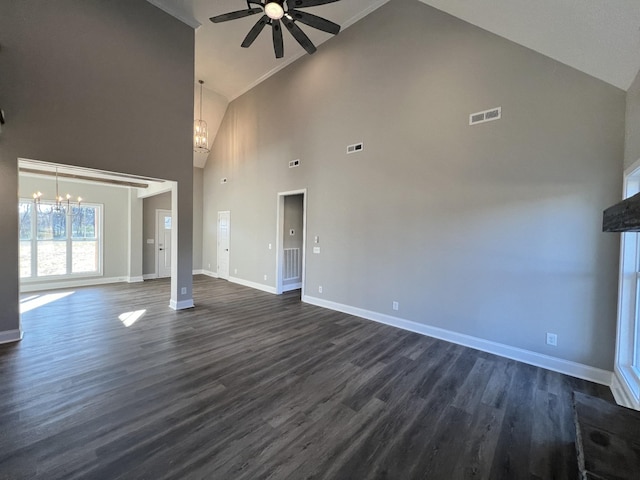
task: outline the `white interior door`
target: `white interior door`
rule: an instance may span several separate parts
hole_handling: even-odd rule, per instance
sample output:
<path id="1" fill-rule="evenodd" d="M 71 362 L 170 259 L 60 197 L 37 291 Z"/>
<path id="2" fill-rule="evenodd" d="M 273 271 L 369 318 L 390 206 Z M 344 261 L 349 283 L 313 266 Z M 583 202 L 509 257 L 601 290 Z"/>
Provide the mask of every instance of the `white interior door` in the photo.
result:
<path id="1" fill-rule="evenodd" d="M 157 266 L 156 270 L 158 278 L 171 277 L 171 244 L 172 222 L 172 212 L 167 210 L 157 210 L 156 227 L 156 266 Z"/>
<path id="2" fill-rule="evenodd" d="M 217 236 L 218 240 L 217 247 L 217 273 L 219 278 L 228 279 L 229 277 L 229 249 L 230 227 L 230 213 L 228 210 L 223 212 L 218 212 L 218 217 Z"/>

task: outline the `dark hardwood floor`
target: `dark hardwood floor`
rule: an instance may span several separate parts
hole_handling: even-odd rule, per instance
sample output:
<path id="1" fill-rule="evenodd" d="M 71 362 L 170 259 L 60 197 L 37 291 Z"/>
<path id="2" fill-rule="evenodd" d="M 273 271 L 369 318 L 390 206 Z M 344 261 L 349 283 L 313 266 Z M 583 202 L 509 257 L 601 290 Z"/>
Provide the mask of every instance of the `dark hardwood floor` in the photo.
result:
<path id="1" fill-rule="evenodd" d="M 194 280 L 195 309 L 175 313 L 168 308 L 168 281 L 75 289 L 24 296 L 24 306 L 54 298 L 46 295 L 74 292 L 23 314 L 24 339 L 20 343 L 0 346 L 0 479 L 8 479 L 360 479 L 577 479 L 571 399 L 574 390 L 613 400 L 605 387 L 456 345 L 301 303 L 296 292 L 279 297 L 199 275 Z M 128 328 L 118 317 L 123 314 L 142 310 L 146 312 Z"/>

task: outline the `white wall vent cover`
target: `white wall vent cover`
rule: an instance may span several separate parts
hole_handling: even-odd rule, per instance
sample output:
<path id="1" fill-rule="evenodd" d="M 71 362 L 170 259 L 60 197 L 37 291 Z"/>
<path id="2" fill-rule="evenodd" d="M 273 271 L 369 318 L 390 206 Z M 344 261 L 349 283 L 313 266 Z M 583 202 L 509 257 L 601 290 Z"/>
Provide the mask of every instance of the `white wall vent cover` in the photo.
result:
<path id="1" fill-rule="evenodd" d="M 491 109 L 480 112 L 470 114 L 469 119 L 469 125 L 473 125 L 501 119 L 501 107 L 497 107 Z"/>
<path id="2" fill-rule="evenodd" d="M 294 168 L 299 166 L 300 165 L 300 161 L 301 160 L 297 159 L 289 162 L 289 168 Z"/>
<path id="3" fill-rule="evenodd" d="M 347 154 L 350 154 L 359 152 L 363 151 L 364 147 L 362 141 L 361 143 L 350 145 L 347 148 Z"/>

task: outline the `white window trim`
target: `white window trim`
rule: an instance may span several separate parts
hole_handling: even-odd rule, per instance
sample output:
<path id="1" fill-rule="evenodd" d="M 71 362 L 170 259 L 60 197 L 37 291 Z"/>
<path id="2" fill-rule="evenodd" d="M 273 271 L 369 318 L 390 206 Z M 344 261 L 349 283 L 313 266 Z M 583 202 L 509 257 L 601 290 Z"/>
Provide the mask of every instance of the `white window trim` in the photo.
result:
<path id="1" fill-rule="evenodd" d="M 618 403 L 629 408 L 640 410 L 640 376 L 639 365 L 635 365 L 636 349 L 640 349 L 640 327 L 637 323 L 640 315 L 640 305 L 638 301 L 640 294 L 640 233 L 630 232 L 621 234 L 618 306 L 618 312 L 614 376 L 611 388 Z M 623 199 L 640 192 L 640 159 L 624 171 L 623 188 Z"/>
<path id="2" fill-rule="evenodd" d="M 25 284 L 31 284 L 72 280 L 76 279 L 97 278 L 103 277 L 104 273 L 103 267 L 104 239 L 104 204 L 94 203 L 82 202 L 82 206 L 97 207 L 99 212 L 97 225 L 98 231 L 98 271 L 78 273 L 70 273 L 59 275 L 20 277 L 20 283 Z M 23 198 L 19 198 L 19 202 L 26 203 L 33 203 L 33 199 Z M 37 271 L 33 266 L 37 260 L 33 254 L 32 249 L 32 272 Z M 32 239 L 32 248 L 37 239 Z"/>

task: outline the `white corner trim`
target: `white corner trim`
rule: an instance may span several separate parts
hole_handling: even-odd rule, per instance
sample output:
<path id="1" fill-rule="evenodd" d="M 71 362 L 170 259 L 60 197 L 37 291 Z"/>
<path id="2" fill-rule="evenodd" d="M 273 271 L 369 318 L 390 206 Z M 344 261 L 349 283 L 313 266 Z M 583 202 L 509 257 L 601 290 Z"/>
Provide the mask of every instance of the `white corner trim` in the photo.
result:
<path id="1" fill-rule="evenodd" d="M 234 277 L 229 277 L 229 281 L 233 283 L 239 284 L 245 286 L 273 294 L 277 294 L 275 287 L 270 286 L 250 281 Z"/>
<path id="2" fill-rule="evenodd" d="M 246 87 L 230 95 L 229 102 L 233 101 L 250 90 L 288 66 L 300 58 L 306 55 L 305 50 L 289 57 L 286 60 L 278 64 L 278 66 L 267 72 Z M 390 1 L 391 0 L 376 0 L 368 7 L 343 23 L 340 30 L 344 31 L 347 28 Z M 315 46 L 317 46 L 325 42 L 321 42 Z"/>
<path id="3" fill-rule="evenodd" d="M 640 410 L 640 397 L 636 396 L 628 380 L 618 367 L 616 367 L 612 377 L 611 388 L 615 400 L 617 404 L 622 406 L 636 410 Z"/>
<path id="4" fill-rule="evenodd" d="M 52 281 L 44 283 L 21 283 L 20 290 L 23 293 L 69 288 L 117 283 L 123 283 L 128 281 L 130 277 L 111 277 L 107 278 L 101 277 L 87 277 L 82 279 L 74 280 Z"/>
<path id="5" fill-rule="evenodd" d="M 608 386 L 612 385 L 612 372 L 566 360 L 471 336 L 399 318 L 310 296 L 304 295 L 302 301 L 314 305 L 342 312 L 417 333 L 447 341 L 532 365 L 590 381 Z"/>
<path id="6" fill-rule="evenodd" d="M 134 283 L 143 282 L 144 280 L 144 276 L 137 276 L 133 277 L 129 277 L 127 280 L 128 283 Z"/>
<path id="7" fill-rule="evenodd" d="M 0 344 L 13 343 L 22 340 L 23 336 L 23 331 L 20 329 L 16 329 L 14 330 L 0 331 Z"/>
<path id="8" fill-rule="evenodd" d="M 176 302 L 175 300 L 171 299 L 170 302 L 169 307 L 174 310 L 182 310 L 191 308 L 195 307 L 193 300 L 193 299 L 184 300 Z"/>
<path id="9" fill-rule="evenodd" d="M 202 274 L 203 274 L 210 277 L 215 278 L 219 278 L 219 277 L 217 273 L 218 272 L 214 272 L 206 270 L 202 270 Z"/>
<path id="10" fill-rule="evenodd" d="M 153 274 L 144 274 L 143 276 L 143 280 L 149 280 L 156 279 L 158 278 L 156 273 L 151 273 Z"/>

